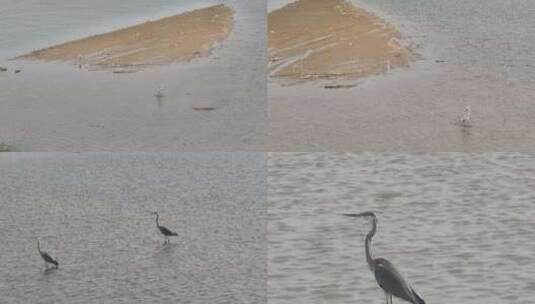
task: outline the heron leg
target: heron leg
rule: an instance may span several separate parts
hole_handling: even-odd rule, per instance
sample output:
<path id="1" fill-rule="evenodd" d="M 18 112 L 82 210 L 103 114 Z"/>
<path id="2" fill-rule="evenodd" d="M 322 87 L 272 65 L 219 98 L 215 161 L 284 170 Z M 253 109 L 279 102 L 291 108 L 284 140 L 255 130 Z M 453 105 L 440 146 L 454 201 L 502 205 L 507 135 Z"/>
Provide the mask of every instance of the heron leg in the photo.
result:
<path id="1" fill-rule="evenodd" d="M 389 300 L 389 296 L 387 292 L 385 291 L 386 304 L 390 304 Z"/>
<path id="2" fill-rule="evenodd" d="M 390 304 L 393 304 L 393 299 L 391 293 L 389 296 Z"/>

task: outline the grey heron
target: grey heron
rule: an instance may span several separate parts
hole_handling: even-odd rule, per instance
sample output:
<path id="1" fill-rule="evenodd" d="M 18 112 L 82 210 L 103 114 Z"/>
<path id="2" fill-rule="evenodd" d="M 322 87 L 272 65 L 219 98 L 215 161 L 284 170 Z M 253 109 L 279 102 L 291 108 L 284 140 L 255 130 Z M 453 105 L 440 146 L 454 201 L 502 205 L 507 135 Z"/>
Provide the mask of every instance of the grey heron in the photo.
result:
<path id="1" fill-rule="evenodd" d="M 58 268 L 59 264 L 57 260 L 53 259 L 47 252 L 41 250 L 40 241 L 39 237 L 38 239 L 37 237 L 37 245 L 38 251 L 40 254 L 45 263 L 45 267 L 48 269 L 48 265 L 51 264 L 55 265 L 55 268 Z"/>
<path id="2" fill-rule="evenodd" d="M 150 212 L 155 215 L 156 215 L 156 225 L 160 232 L 164 235 L 165 239 L 165 240 L 164 244 L 168 244 L 170 242 L 169 239 L 170 236 L 178 236 L 178 234 L 163 226 L 159 225 L 159 216 L 158 212 L 154 211 L 156 212 Z"/>
<path id="3" fill-rule="evenodd" d="M 425 304 L 425 302 L 404 279 L 403 277 L 391 262 L 383 258 L 373 258 L 371 252 L 371 241 L 376 232 L 377 226 L 377 216 L 371 211 L 366 212 L 355 214 L 343 214 L 344 216 L 353 217 L 364 217 L 371 218 L 372 222 L 372 228 L 365 238 L 365 247 L 366 259 L 370 270 L 374 273 L 377 283 L 383 290 L 385 294 L 387 304 L 392 304 L 392 295 L 414 304 Z"/>

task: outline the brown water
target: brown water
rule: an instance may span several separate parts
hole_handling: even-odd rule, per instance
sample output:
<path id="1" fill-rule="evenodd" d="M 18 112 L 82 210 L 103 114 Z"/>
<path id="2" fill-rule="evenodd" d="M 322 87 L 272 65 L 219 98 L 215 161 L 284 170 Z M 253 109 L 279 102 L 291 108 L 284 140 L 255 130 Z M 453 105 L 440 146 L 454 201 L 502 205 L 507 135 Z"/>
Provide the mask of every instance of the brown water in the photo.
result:
<path id="1" fill-rule="evenodd" d="M 270 303 L 385 303 L 384 295 L 368 268 L 364 253 L 364 237 L 371 227 L 367 220 L 344 217 L 338 214 L 374 211 L 378 217 L 378 229 L 372 245 L 375 257 L 383 257 L 391 261 L 408 280 L 427 303 L 530 303 L 535 285 L 535 258 L 534 224 L 535 154 L 467 154 L 457 153 L 421 154 L 270 153 L 268 169 L 268 211 L 269 215 L 268 236 L 268 296 Z"/>
<path id="2" fill-rule="evenodd" d="M 0 303 L 266 303 L 265 181 L 265 157 L 262 153 L 124 154 L 3 153 L 0 157 L 0 245 Z M 59 269 L 47 271 L 37 251 L 36 238 L 41 237 L 43 248 L 60 261 Z M 160 224 L 177 232 L 179 236 L 172 239 L 169 245 L 163 246 L 163 239 L 155 225 L 155 217 L 148 212 L 155 210 L 160 213 Z"/>

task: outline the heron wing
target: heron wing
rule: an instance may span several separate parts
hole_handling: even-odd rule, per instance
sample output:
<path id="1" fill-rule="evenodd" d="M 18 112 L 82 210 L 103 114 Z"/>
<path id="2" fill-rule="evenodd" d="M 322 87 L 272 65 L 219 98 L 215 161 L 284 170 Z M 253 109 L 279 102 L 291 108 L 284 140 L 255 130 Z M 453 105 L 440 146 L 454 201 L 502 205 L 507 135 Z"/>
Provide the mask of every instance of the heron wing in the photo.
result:
<path id="1" fill-rule="evenodd" d="M 41 255 L 44 260 L 49 263 L 55 264 L 58 262 L 52 258 L 48 253 L 44 252 L 42 252 Z"/>
<path id="2" fill-rule="evenodd" d="M 395 296 L 411 303 L 420 304 L 420 303 L 415 297 L 412 289 L 408 283 L 404 279 L 397 269 L 388 260 L 382 259 L 375 259 L 375 277 L 380 287 L 387 292 Z"/>
<path id="3" fill-rule="evenodd" d="M 173 236 L 177 235 L 176 233 L 165 227 L 161 226 L 158 227 L 163 234 L 167 236 Z"/>

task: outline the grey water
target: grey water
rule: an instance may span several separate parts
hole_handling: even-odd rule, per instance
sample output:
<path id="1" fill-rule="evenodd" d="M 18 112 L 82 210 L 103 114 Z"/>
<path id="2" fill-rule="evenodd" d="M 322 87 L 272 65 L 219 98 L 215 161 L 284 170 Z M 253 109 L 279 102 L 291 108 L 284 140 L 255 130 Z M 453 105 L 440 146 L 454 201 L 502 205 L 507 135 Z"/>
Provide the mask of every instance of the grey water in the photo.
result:
<path id="1" fill-rule="evenodd" d="M 378 229 L 372 244 L 373 256 L 389 259 L 427 303 L 491 303 L 527 303 L 534 297 L 535 247 L 535 206 L 535 154 L 495 153 L 475 154 L 453 153 L 418 154 L 270 153 L 268 164 L 268 270 L 268 297 L 271 303 L 385 303 L 384 295 L 368 268 L 365 257 L 364 238 L 372 226 L 368 220 L 343 217 L 339 214 L 373 211 L 378 215 Z"/>
<path id="2" fill-rule="evenodd" d="M 50 4 L 39 1 L 10 1 L 3 1 L 0 11 L 0 66 L 8 68 L 9 72 L 0 72 L 0 142 L 11 145 L 17 151 L 136 151 L 259 150 L 263 143 L 264 125 L 266 117 L 265 50 L 265 2 L 261 0 L 249 1 L 230 0 L 174 1 L 165 0 L 151 1 L 56 1 Z M 81 70 L 71 63 L 54 62 L 48 63 L 11 59 L 16 56 L 47 46 L 144 22 L 220 3 L 226 4 L 234 10 L 234 26 L 229 38 L 218 45 L 209 57 L 162 67 L 156 67 L 132 74 L 120 74 Z M 158 100 L 153 96 L 161 83 L 166 85 L 165 97 Z M 194 107 L 214 107 L 215 111 L 194 111 Z M 21 73 L 13 74 L 14 69 L 21 69 Z"/>
<path id="3" fill-rule="evenodd" d="M 58 1 L 47 3 L 36 0 L 17 1 L 13 0 L 4 0 L 0 9 L 0 40 L 2 44 L 0 51 L 0 57 L 4 59 L 13 57 L 37 49 L 68 41 L 106 32 L 114 28 L 119 28 L 140 23 L 152 18 L 157 19 L 169 15 L 173 15 L 173 12 L 190 10 L 216 4 L 216 0 L 184 0 L 179 2 L 167 0 L 146 1 L 142 0 L 125 1 L 109 1 L 99 0 L 90 2 L 77 0 L 73 1 Z"/>
<path id="4" fill-rule="evenodd" d="M 78 154 L 52 153 L 3 153 L 0 157 L 0 303 L 262 303 L 266 301 L 265 180 L 265 156 L 260 153 L 237 153 L 225 153 L 167 154 L 90 153 Z M 37 250 L 36 237 L 41 237 L 42 248 L 59 260 L 59 269 L 46 270 Z M 178 233 L 167 246 L 162 244 L 164 240 L 157 229 L 152 211 L 159 211 L 161 224 Z"/>
<path id="5" fill-rule="evenodd" d="M 525 85 L 531 85 L 535 82 L 535 78 L 532 72 L 535 40 L 535 35 L 532 31 L 535 27 L 535 20 L 531 17 L 535 10 L 534 2 L 528 0 L 488 1 L 446 1 L 434 0 L 430 1 L 408 0 L 399 1 L 385 0 L 374 1 L 362 0 L 353 1 L 359 3 L 374 10 L 378 10 L 400 22 L 402 27 L 418 24 L 419 28 L 428 31 L 420 33 L 424 41 L 435 44 L 430 47 L 437 57 L 444 57 L 447 61 L 459 66 L 464 66 L 476 75 L 494 77 L 512 86 Z M 401 22 L 400 18 L 404 18 L 407 23 Z"/>
<path id="6" fill-rule="evenodd" d="M 272 127 L 269 141 L 273 151 L 430 151 L 523 151 L 530 152 L 535 149 L 535 91 L 533 87 L 535 76 L 533 72 L 535 61 L 535 2 L 527 0 L 452 1 L 430 0 L 351 0 L 357 5 L 376 14 L 399 29 L 403 39 L 419 56 L 408 69 L 398 69 L 388 73 L 351 82 L 358 85 L 351 89 L 325 92 L 321 84 L 286 86 L 273 81 L 269 86 Z M 473 126 L 469 132 L 462 132 L 455 124 L 466 105 L 471 105 Z M 269 0 L 271 10 L 293 1 Z M 313 136 L 319 133 L 325 136 Z"/>

